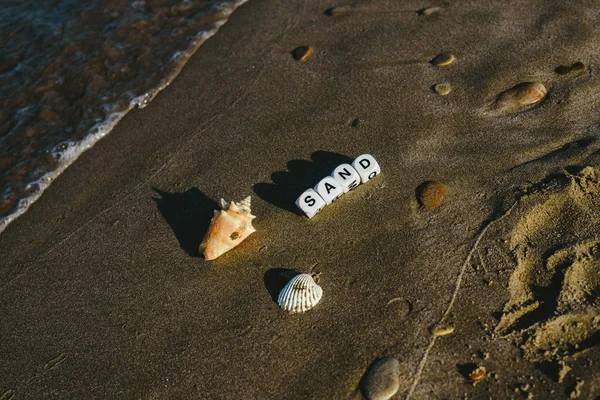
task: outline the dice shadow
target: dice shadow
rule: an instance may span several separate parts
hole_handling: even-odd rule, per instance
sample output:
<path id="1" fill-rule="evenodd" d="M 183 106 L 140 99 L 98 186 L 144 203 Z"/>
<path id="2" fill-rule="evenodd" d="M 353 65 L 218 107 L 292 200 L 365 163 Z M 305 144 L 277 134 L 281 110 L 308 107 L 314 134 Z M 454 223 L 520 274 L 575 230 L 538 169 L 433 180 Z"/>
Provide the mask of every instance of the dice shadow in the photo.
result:
<path id="1" fill-rule="evenodd" d="M 207 230 L 213 215 L 213 211 L 220 208 L 217 202 L 209 198 L 196 188 L 192 188 L 180 193 L 171 193 L 153 187 L 153 189 L 159 197 L 152 197 L 163 217 L 173 231 L 180 244 L 180 246 L 190 257 L 200 257 L 199 246 Z"/>
<path id="2" fill-rule="evenodd" d="M 311 154 L 311 160 L 292 160 L 287 163 L 287 171 L 280 171 L 274 172 L 271 176 L 272 183 L 268 183 L 264 182 L 255 184 L 253 188 L 256 195 L 265 201 L 278 207 L 298 215 L 303 215 L 301 211 L 296 207 L 295 202 L 298 197 L 306 190 L 313 187 L 322 179 L 326 176 L 330 175 L 338 165 L 346 163 L 351 164 L 354 159 L 350 157 L 337 153 L 325 151 L 318 151 Z"/>
<path id="3" fill-rule="evenodd" d="M 280 268 L 274 268 L 265 272 L 264 277 L 264 284 L 272 299 L 276 304 L 278 299 L 279 294 L 285 285 L 294 277 L 300 274 L 299 272 L 293 270 Z"/>

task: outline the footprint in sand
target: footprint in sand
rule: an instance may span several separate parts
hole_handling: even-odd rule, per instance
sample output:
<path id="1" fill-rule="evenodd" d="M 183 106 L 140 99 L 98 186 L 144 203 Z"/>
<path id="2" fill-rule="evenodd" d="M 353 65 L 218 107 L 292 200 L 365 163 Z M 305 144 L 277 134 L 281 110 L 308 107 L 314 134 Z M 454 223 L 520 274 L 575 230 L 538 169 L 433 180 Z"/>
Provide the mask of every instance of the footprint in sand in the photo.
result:
<path id="1" fill-rule="evenodd" d="M 517 265 L 509 281 L 509 300 L 504 308 L 500 322 L 496 329 L 497 333 L 516 335 L 526 358 L 533 362 L 547 362 L 560 360 L 564 357 L 574 355 L 600 343 L 600 172 L 588 166 L 576 175 L 561 175 L 538 186 L 521 200 L 515 211 L 517 219 L 511 218 L 514 224 L 509 230 L 509 246 Z"/>

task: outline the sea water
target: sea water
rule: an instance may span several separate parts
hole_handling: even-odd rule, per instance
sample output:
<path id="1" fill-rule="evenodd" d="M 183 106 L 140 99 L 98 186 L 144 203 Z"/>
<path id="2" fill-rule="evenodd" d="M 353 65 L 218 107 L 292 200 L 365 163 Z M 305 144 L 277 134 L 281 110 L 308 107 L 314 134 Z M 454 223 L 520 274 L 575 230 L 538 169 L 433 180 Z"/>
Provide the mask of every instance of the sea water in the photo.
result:
<path id="1" fill-rule="evenodd" d="M 174 79 L 192 54 L 227 21 L 230 14 L 245 0 L 0 0 L 0 233 L 13 220 L 26 211 L 56 177 L 82 154 L 110 131 L 131 108 L 145 106 Z"/>

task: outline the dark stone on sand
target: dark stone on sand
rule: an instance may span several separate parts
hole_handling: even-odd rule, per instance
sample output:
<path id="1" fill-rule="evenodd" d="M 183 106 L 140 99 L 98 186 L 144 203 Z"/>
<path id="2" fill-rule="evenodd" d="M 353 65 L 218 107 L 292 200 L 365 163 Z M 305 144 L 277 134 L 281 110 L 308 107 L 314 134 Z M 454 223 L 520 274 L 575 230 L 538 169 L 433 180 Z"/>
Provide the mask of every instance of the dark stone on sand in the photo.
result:
<path id="1" fill-rule="evenodd" d="M 568 74 L 572 72 L 578 72 L 584 70 L 585 66 L 582 62 L 577 62 L 569 66 L 567 65 L 562 65 L 555 68 L 555 72 L 558 74 L 563 75 Z"/>
<path id="2" fill-rule="evenodd" d="M 399 362 L 395 358 L 387 357 L 378 360 L 371 366 L 363 378 L 361 390 L 366 399 L 371 400 L 386 400 L 391 398 L 399 389 L 400 385 L 399 372 L 398 374 Z"/>
<path id="3" fill-rule="evenodd" d="M 451 54 L 445 53 L 441 53 L 434 57 L 431 61 L 431 63 L 435 66 L 441 67 L 450 65 L 451 64 L 455 61 L 455 56 Z"/>
<path id="4" fill-rule="evenodd" d="M 347 5 L 345 6 L 336 6 L 329 8 L 325 11 L 325 15 L 332 17 L 338 16 L 349 12 L 352 10 L 352 6 Z"/>
<path id="5" fill-rule="evenodd" d="M 518 111 L 538 103 L 544 99 L 548 92 L 547 88 L 541 82 L 523 82 L 499 94 L 499 95 L 494 105 L 494 108 L 499 111 L 509 113 Z"/>
<path id="6" fill-rule="evenodd" d="M 438 207 L 444 199 L 447 189 L 445 185 L 438 181 L 428 181 L 420 185 L 417 189 L 417 196 L 420 204 L 422 208 L 429 209 L 433 209 Z"/>
<path id="7" fill-rule="evenodd" d="M 310 46 L 297 46 L 292 52 L 293 58 L 299 61 L 304 61 L 311 55 L 313 50 Z"/>
<path id="8" fill-rule="evenodd" d="M 440 11 L 442 9 L 438 7 L 426 7 L 428 8 L 424 8 L 417 11 L 418 16 L 419 15 L 428 17 Z"/>

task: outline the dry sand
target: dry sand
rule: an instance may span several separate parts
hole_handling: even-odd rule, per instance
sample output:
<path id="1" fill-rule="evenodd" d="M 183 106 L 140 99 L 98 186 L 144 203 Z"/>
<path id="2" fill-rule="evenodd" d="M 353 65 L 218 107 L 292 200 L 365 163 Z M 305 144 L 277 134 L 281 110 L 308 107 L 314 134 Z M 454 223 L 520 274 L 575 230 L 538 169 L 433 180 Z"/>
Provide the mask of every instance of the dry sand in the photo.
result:
<path id="1" fill-rule="evenodd" d="M 352 11 L 332 17 L 323 13 L 334 3 L 250 0 L 193 57 L 180 76 L 145 109 L 130 113 L 115 130 L 66 171 L 28 211 L 1 235 L 0 304 L 0 399 L 90 398 L 359 399 L 358 383 L 377 358 L 391 356 L 400 361 L 400 389 L 395 398 L 593 398 L 600 394 L 600 302 L 600 208 L 597 55 L 600 51 L 597 3 L 533 1 L 481 2 L 351 1 Z M 366 152 L 376 156 L 384 173 L 337 201 L 311 220 L 296 214 L 294 198 L 342 162 Z M 256 233 L 231 252 L 209 263 L 195 252 L 219 198 L 239 200 L 252 193 Z M 318 273 L 325 295 L 316 308 L 302 315 L 285 315 L 272 300 L 289 270 Z M 493 109 L 498 94 L 524 81 L 542 82 L 549 91 L 543 101 L 518 112 L 504 113 Z M 447 195 L 439 208 L 421 211 L 414 190 L 430 179 L 447 185 Z M 437 68 L 428 61 L 443 51 L 457 57 L 451 65 Z M 485 366 L 488 375 L 474 386 L 465 378 L 475 366 Z M 313 52 L 303 63 L 290 54 L 297 46 L 312 46 Z M 580 61 L 586 68 L 559 75 L 554 68 Z M 442 81 L 451 84 L 452 92 L 442 98 L 431 88 Z M 451 335 L 435 337 L 430 332 L 437 325 L 454 327 Z M 416 12 L 427 6 L 440 8 L 429 16 Z"/>

